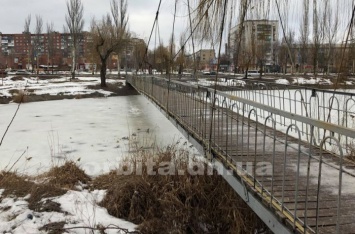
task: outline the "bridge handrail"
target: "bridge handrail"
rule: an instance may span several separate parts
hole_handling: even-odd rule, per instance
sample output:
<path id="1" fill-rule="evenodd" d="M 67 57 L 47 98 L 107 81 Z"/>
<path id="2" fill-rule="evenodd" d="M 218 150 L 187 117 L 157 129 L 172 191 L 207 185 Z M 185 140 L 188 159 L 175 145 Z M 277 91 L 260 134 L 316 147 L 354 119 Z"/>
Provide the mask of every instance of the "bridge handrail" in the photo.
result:
<path id="1" fill-rule="evenodd" d="M 178 84 L 187 87 L 195 88 L 196 89 L 205 90 L 213 94 L 214 92 L 219 95 L 230 99 L 236 101 L 250 105 L 283 117 L 293 119 L 297 121 L 312 125 L 321 128 L 328 130 L 332 132 L 336 132 L 342 135 L 349 136 L 347 137 L 355 138 L 355 130 L 331 123 L 308 117 L 303 116 L 285 111 L 266 105 L 253 101 L 243 98 L 228 94 L 222 91 L 216 90 L 212 88 L 194 84 L 190 84 L 182 81 L 170 80 L 170 83 Z M 167 82 L 168 80 L 165 78 L 151 76 L 148 78 L 154 78 L 154 79 Z M 142 78 L 144 79 L 148 77 Z"/>
<path id="2" fill-rule="evenodd" d="M 344 173 L 355 177 L 355 172 L 345 168 L 345 158 L 342 150 L 349 144 L 354 143 L 355 135 L 355 130 L 340 125 L 319 120 L 308 116 L 304 116 L 283 110 L 249 99 L 232 95 L 222 91 L 196 84 L 190 84 L 185 82 L 149 76 L 136 79 L 128 78 L 128 82 L 155 102 L 167 113 L 187 129 L 198 137 L 202 139 L 202 145 L 213 151 L 220 161 L 225 163 L 236 172 L 249 187 L 254 189 L 266 202 L 284 215 L 291 221 L 293 228 L 305 233 L 319 229 L 320 223 L 316 222 L 315 229 L 308 225 L 308 212 L 312 212 L 312 208 L 308 204 L 311 198 L 308 198 L 309 180 L 314 179 L 311 175 L 310 166 L 319 165 L 314 168 L 321 175 L 325 169 L 338 172 L 338 176 L 332 175 L 333 179 L 338 182 L 336 194 L 337 201 L 336 212 L 337 216 L 336 229 L 339 234 L 342 195 L 342 178 Z M 264 161 L 266 143 L 265 137 L 272 141 L 268 149 L 272 154 L 272 168 L 277 165 L 275 158 L 276 140 L 285 146 L 282 154 L 284 162 L 281 174 L 283 178 L 282 191 L 282 197 L 276 197 L 274 189 L 274 171 L 272 171 L 271 188 L 266 188 L 264 177 L 258 179 L 255 173 L 255 166 L 253 172 L 249 172 L 234 159 L 235 154 L 229 154 L 228 142 L 235 142 L 238 151 L 237 156 L 252 161 L 256 165 L 257 150 L 258 146 L 257 135 L 259 131 L 264 139 L 262 144 L 263 150 L 262 156 Z M 286 173 L 292 173 L 296 179 L 296 190 L 293 195 L 295 208 L 289 207 L 284 200 L 284 182 Z M 299 216 L 297 207 L 299 194 L 298 181 L 302 176 L 307 178 L 307 183 L 305 201 L 304 216 Z M 286 137 L 283 141 L 276 139 L 276 119 L 280 116 L 292 121 L 287 122 L 287 129 L 284 133 Z M 322 211 L 318 209 L 323 189 L 328 185 L 321 181 L 322 176 L 318 176 L 317 187 L 318 195 L 316 199 L 317 203 L 316 217 L 319 217 Z M 294 173 L 286 170 L 286 163 L 290 163 L 288 151 L 296 151 L 297 159 L 296 169 Z M 301 135 L 305 132 L 297 126 L 298 122 L 305 124 L 310 137 L 301 147 Z M 320 145 L 315 142 L 315 130 L 324 130 Z M 300 156 L 308 165 L 306 174 L 301 171 Z M 228 129 L 228 121 L 233 121 L 241 124 L 237 124 L 234 129 Z M 239 140 L 227 138 L 233 136 L 232 131 L 240 132 Z M 327 154 L 327 158 L 332 154 L 337 156 L 330 164 L 323 154 Z M 325 143 L 336 149 L 330 153 Z M 304 145 L 309 145 L 308 150 L 302 149 Z M 346 137 L 346 142 L 341 142 L 342 136 Z M 272 126 L 267 126 L 268 120 L 272 122 Z M 265 116 L 261 115 L 262 111 L 267 112 Z M 201 113 L 198 108 L 205 108 Z M 207 118 L 211 125 L 207 126 Z M 250 137 L 256 141 L 248 141 Z M 211 138 L 218 139 L 212 142 Z M 226 134 L 221 134 L 224 130 Z M 291 134 L 292 130 L 295 134 Z"/>

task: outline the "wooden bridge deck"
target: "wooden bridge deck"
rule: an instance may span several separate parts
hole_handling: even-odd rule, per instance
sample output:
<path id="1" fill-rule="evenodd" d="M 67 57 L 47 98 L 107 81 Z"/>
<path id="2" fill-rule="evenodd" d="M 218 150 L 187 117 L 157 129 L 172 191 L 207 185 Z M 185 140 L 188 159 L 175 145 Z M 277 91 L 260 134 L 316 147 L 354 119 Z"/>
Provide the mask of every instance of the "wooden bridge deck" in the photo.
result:
<path id="1" fill-rule="evenodd" d="M 223 156 L 230 155 L 226 159 L 248 167 L 247 163 L 251 164 L 268 162 L 273 168 L 268 168 L 271 173 L 257 173 L 253 176 L 259 183 L 255 186 L 259 188 L 260 196 L 268 206 L 270 202 L 270 197 L 262 197 L 260 188 L 262 183 L 263 190 L 272 192 L 272 196 L 281 202 L 283 193 L 284 205 L 292 215 L 296 211 L 297 217 L 310 228 L 314 231 L 316 230 L 317 197 L 319 201 L 318 233 L 336 233 L 338 189 L 338 181 L 333 179 L 332 176 L 338 179 L 339 169 L 326 165 L 327 174 L 322 174 L 322 179 L 326 184 L 321 186 L 318 192 L 318 169 L 320 150 L 312 147 L 312 155 L 316 158 L 310 160 L 311 177 L 307 177 L 309 155 L 300 153 L 300 172 L 297 178 L 297 168 L 299 152 L 297 146 L 298 140 L 292 138 L 287 144 L 293 143 L 293 148 L 288 147 L 285 166 L 285 134 L 278 131 L 275 138 L 276 142 L 274 149 L 273 129 L 267 128 L 267 136 L 264 144 L 264 125 L 253 121 L 248 123 L 247 117 L 242 123 L 242 117 L 228 110 L 217 107 L 215 115 L 215 119 L 212 129 L 212 143 L 215 154 Z M 181 123 L 202 139 L 210 133 L 211 119 L 211 110 L 203 103 L 199 103 L 191 99 L 184 98 L 184 102 L 172 104 L 175 99 L 173 95 L 169 107 L 169 111 L 174 114 Z M 355 170 L 353 174 L 346 177 L 348 186 L 352 186 L 350 193 L 343 192 L 341 197 L 340 224 L 340 233 L 355 233 Z M 339 164 L 339 159 L 329 154 L 324 154 L 323 157 L 328 159 L 330 165 L 335 166 Z M 302 142 L 301 147 L 303 151 L 309 151 L 309 145 Z M 345 168 L 354 169 L 354 164 L 345 161 Z M 229 117 L 228 126 L 226 122 L 226 112 Z M 271 206 L 279 214 L 283 216 L 280 211 Z M 253 168 L 247 168 L 252 174 Z M 296 194 L 296 187 L 298 183 L 298 191 Z M 307 193 L 307 178 L 309 178 L 308 185 Z M 222 111 L 224 115 L 219 115 Z M 248 125 L 250 127 L 248 135 Z M 254 187 L 253 183 L 249 185 Z"/>
<path id="2" fill-rule="evenodd" d="M 227 167 L 233 169 L 236 177 L 244 181 L 247 189 L 259 198 L 261 202 L 277 216 L 294 232 L 305 233 L 355 233 L 355 167 L 352 162 L 344 160 L 341 174 L 343 179 L 341 195 L 339 199 L 339 167 L 340 159 L 332 154 L 323 152 L 321 175 L 321 184 L 318 185 L 320 149 L 305 142 L 299 143 L 298 139 L 290 137 L 285 141 L 286 135 L 279 131 L 274 132 L 272 128 L 268 127 L 237 114 L 229 109 L 216 106 L 212 117 L 212 109 L 210 104 L 193 95 L 172 90 L 168 96 L 167 91 L 162 88 L 160 96 L 156 95 L 153 100 L 164 109 L 197 140 L 204 146 L 211 144 L 212 153 Z M 340 207 L 338 210 L 338 200 L 340 200 Z M 287 149 L 285 152 L 285 144 L 287 144 Z"/>

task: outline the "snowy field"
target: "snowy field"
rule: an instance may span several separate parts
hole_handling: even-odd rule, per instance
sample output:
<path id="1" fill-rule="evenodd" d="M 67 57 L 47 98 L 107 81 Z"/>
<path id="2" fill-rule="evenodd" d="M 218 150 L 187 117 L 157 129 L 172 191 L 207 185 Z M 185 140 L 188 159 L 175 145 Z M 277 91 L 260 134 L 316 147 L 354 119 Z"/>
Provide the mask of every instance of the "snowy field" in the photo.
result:
<path id="1" fill-rule="evenodd" d="M 147 149 L 154 144 L 164 147 L 179 142 L 181 148 L 197 153 L 175 127 L 145 97 L 139 95 L 115 97 L 78 99 L 27 103 L 22 104 L 0 147 L 0 170 L 7 169 L 15 165 L 12 170 L 22 173 L 33 175 L 44 171 L 69 159 L 76 161 L 89 176 L 96 176 L 116 168 L 121 159 L 136 149 L 132 144 L 142 145 Z M 56 197 L 51 200 L 60 204 L 63 212 L 36 212 L 28 208 L 27 197 L 2 197 L 3 189 L 0 189 L 0 233 L 28 234 L 46 233 L 39 229 L 48 223 L 59 222 L 65 222 L 65 228 L 73 228 L 68 233 L 98 233 L 75 227 L 93 227 L 99 224 L 104 226 L 115 225 L 133 232 L 136 225 L 109 215 L 106 209 L 96 205 L 104 196 L 106 191 L 102 190 L 89 191 L 79 186 L 77 191 L 70 190 L 62 196 Z M 68 82 L 66 77 L 49 80 L 37 80 L 31 77 L 16 81 L 6 78 L 2 86 L 0 82 L 0 96 L 8 96 L 11 89 L 33 89 L 36 94 L 45 93 L 55 95 L 61 92 L 75 94 L 85 93 L 95 91 L 87 89 L 87 84 L 98 85 L 98 78 L 92 77 L 83 77 L 74 82 Z M 16 103 L 0 105 L 0 136 L 2 137 L 18 106 Z M 106 233 L 121 233 L 116 230 L 106 230 Z M 110 83 L 118 80 L 109 80 Z"/>
<path id="2" fill-rule="evenodd" d="M 98 224 L 106 226 L 111 225 L 115 225 L 121 228 L 129 229 L 127 231 L 134 231 L 136 227 L 135 224 L 116 218 L 108 214 L 106 209 L 95 205 L 103 199 L 105 192 L 104 190 L 87 191 L 89 190 L 75 191 L 70 190 L 62 196 L 53 199 L 52 201 L 60 204 L 63 212 L 35 212 L 27 208 L 29 203 L 25 200 L 27 197 L 22 198 L 12 197 L 1 198 L 2 189 L 0 189 L 0 196 L 1 200 L 0 207 L 1 210 L 8 208 L 0 213 L 0 233 L 23 234 L 33 234 L 48 233 L 39 229 L 48 223 L 62 222 L 66 222 L 65 228 L 69 229 L 66 233 L 78 234 L 95 233 L 100 233 L 96 231 L 88 231 L 91 229 L 77 228 L 78 227 L 93 227 Z M 124 233 L 113 229 L 111 230 L 107 230 L 104 232 L 109 234 Z"/>
<path id="3" fill-rule="evenodd" d="M 106 98 L 65 100 L 30 103 L 22 104 L 14 121 L 0 148 L 0 170 L 10 166 L 23 154 L 24 154 L 16 165 L 17 172 L 34 174 L 46 170 L 59 161 L 67 159 L 80 160 L 81 165 L 87 174 L 94 176 L 109 171 L 122 156 L 127 154 L 132 148 L 128 138 L 137 140 L 148 147 L 154 143 L 163 147 L 176 142 L 183 137 L 169 121 L 144 97 L 135 95 L 135 96 L 112 97 Z M 17 108 L 17 104 L 0 105 L 0 133 L 4 132 Z M 187 140 L 180 140 L 182 144 Z"/>

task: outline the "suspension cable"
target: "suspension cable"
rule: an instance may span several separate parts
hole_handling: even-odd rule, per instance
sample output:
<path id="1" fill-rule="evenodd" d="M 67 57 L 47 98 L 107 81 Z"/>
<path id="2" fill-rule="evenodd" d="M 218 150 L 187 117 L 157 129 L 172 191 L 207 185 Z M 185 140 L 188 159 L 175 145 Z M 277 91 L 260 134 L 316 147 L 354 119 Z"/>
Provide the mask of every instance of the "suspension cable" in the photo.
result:
<path id="1" fill-rule="evenodd" d="M 224 0 L 224 7 L 221 25 L 220 32 L 220 36 L 219 47 L 217 63 L 217 69 L 215 79 L 214 89 L 214 93 L 211 97 L 213 98 L 212 103 L 212 107 L 211 114 L 212 118 L 210 124 L 209 145 L 208 143 L 208 152 L 211 153 L 212 143 L 212 130 L 214 119 L 214 115 L 216 104 L 216 97 L 215 99 L 217 92 L 217 84 L 220 66 L 219 67 L 220 62 L 222 42 L 222 38 L 223 36 L 225 19 L 226 11 L 227 4 L 228 0 Z"/>
<path id="2" fill-rule="evenodd" d="M 172 58 L 173 52 L 174 37 L 175 23 L 176 17 L 177 1 L 179 0 L 175 0 L 174 14 L 173 23 L 172 31 L 171 42 L 170 50 L 169 63 L 168 67 L 166 68 L 170 70 L 169 72 L 167 69 L 168 75 L 168 89 L 167 100 L 167 104 L 166 107 L 168 113 L 169 111 L 169 103 L 170 91 L 171 73 L 173 69 L 170 68 L 174 65 L 173 64 L 174 59 Z"/>
<path id="3" fill-rule="evenodd" d="M 345 55 L 346 49 L 350 40 L 350 36 L 352 32 L 354 26 L 355 20 L 355 5 L 354 5 L 352 10 L 352 14 L 349 25 L 347 35 L 346 37 L 344 46 L 342 48 L 342 55 L 338 70 L 338 75 L 335 84 L 335 86 L 333 94 L 329 108 L 329 112 L 326 121 L 329 122 L 331 117 L 331 112 L 333 105 L 334 101 L 335 93 L 336 90 L 340 79 L 340 75 L 344 67 Z M 325 136 L 325 131 L 324 134 Z"/>
<path id="4" fill-rule="evenodd" d="M 205 16 L 208 12 L 209 9 L 212 5 L 213 1 L 210 1 L 209 6 L 208 4 L 207 8 L 204 13 L 199 20 L 193 29 L 190 33 L 188 37 L 185 41 L 181 47 L 177 52 L 173 58 L 174 60 L 176 57 L 182 49 L 186 45 L 189 40 L 193 35 L 193 34 L 196 30 L 199 25 L 202 21 Z"/>
<path id="5" fill-rule="evenodd" d="M 193 77 L 197 80 L 197 75 L 196 77 L 197 70 L 195 50 L 195 46 L 194 41 L 193 32 L 191 16 L 191 12 L 190 5 L 189 1 L 187 1 L 189 21 L 190 29 L 190 33 L 192 34 L 191 38 L 192 42 L 193 55 L 194 67 L 193 73 Z"/>
<path id="6" fill-rule="evenodd" d="M 294 63 L 293 59 L 290 49 L 290 47 L 287 37 L 285 30 L 285 29 L 282 18 L 281 17 L 280 9 L 279 5 L 278 0 L 275 0 L 277 8 L 278 15 L 280 20 L 282 30 L 285 42 L 286 42 L 288 53 L 291 61 L 292 67 L 292 73 L 293 75 L 293 71 Z"/>
<path id="7" fill-rule="evenodd" d="M 158 6 L 156 13 L 156 16 L 154 21 L 153 24 L 149 38 L 145 52 L 144 57 L 143 55 L 144 61 L 144 62 L 148 64 L 149 66 L 153 66 L 148 62 L 147 58 L 148 50 L 151 38 L 156 24 L 158 19 L 159 13 L 160 8 L 162 0 L 160 0 Z"/>

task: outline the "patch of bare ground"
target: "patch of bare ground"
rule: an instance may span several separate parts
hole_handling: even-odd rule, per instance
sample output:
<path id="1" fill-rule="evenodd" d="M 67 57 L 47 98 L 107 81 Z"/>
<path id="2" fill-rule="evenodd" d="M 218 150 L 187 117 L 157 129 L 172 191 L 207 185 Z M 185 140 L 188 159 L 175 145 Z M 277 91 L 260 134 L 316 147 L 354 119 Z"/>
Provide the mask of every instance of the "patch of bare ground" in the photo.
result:
<path id="1" fill-rule="evenodd" d="M 89 85 L 88 88 L 96 90 L 100 90 L 101 89 L 107 91 L 109 91 L 113 93 L 111 96 L 124 96 L 133 95 L 137 95 L 139 94 L 132 86 L 128 85 L 123 85 L 123 83 L 121 82 L 117 82 L 115 83 L 107 83 L 107 87 L 101 87 L 101 85 L 100 84 L 94 85 Z"/>
<path id="2" fill-rule="evenodd" d="M 193 175 L 186 159 L 176 155 L 172 148 L 154 155 L 148 155 L 144 153 L 138 153 L 127 161 L 124 168 L 95 178 L 92 182 L 93 189 L 107 189 L 107 193 L 99 205 L 105 207 L 111 215 L 128 220 L 139 225 L 138 230 L 144 233 L 252 233 L 256 230 L 265 229 L 265 225 L 228 184 L 223 178 L 215 172 L 207 174 L 211 170 L 206 163 L 196 160 L 198 167 L 204 168 L 203 175 Z M 143 167 L 140 175 L 133 173 L 124 173 L 132 169 L 134 173 L 138 168 L 134 166 L 139 162 L 143 165 L 150 159 L 154 159 L 154 165 L 164 165 L 168 167 L 153 167 L 153 171 L 165 170 L 166 175 L 151 175 L 147 169 Z M 172 172 L 171 165 L 175 168 Z"/>
<path id="3" fill-rule="evenodd" d="M 46 231 L 46 233 L 51 234 L 60 234 L 65 233 L 64 227 L 65 223 L 64 221 L 60 222 L 57 222 L 49 223 L 45 225 L 38 230 L 42 231 Z"/>
<path id="4" fill-rule="evenodd" d="M 84 94 L 77 94 L 75 95 L 71 94 L 59 93 L 56 95 L 44 94 L 38 95 L 34 94 L 34 89 L 29 89 L 25 91 L 16 89 L 13 89 L 9 91 L 12 97 L 0 97 L 0 104 L 7 104 L 12 101 L 16 103 L 20 103 L 21 102 L 25 103 L 30 102 L 35 102 L 55 100 L 71 99 L 92 98 L 96 98 L 107 97 L 106 95 L 96 91 L 92 93 Z M 113 92 L 108 96 L 121 96 L 138 95 L 139 93 L 132 87 L 128 85 L 124 85 L 121 81 L 116 83 L 111 83 L 107 84 L 107 87 L 101 88 L 100 84 L 96 85 L 89 85 L 88 88 L 95 90 L 103 90 Z"/>

